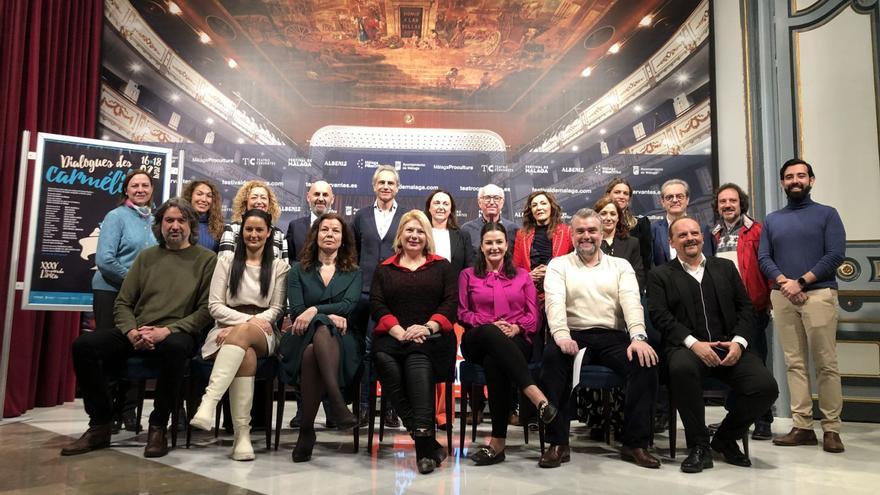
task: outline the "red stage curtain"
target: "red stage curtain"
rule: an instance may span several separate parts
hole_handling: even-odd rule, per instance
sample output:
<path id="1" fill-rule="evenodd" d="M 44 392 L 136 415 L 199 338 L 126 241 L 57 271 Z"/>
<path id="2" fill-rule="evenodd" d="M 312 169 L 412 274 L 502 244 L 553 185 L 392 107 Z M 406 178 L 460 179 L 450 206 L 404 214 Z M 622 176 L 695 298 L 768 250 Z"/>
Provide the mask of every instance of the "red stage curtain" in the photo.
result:
<path id="1" fill-rule="evenodd" d="M 33 146 L 38 131 L 86 137 L 94 137 L 97 119 L 103 6 L 103 0 L 0 0 L 0 266 L 4 275 L 0 284 L 0 318 L 5 313 L 7 290 L 7 271 L 11 256 L 15 209 L 24 208 L 25 220 L 29 214 L 29 204 L 16 206 L 17 188 L 16 170 L 19 164 L 21 131 L 32 130 Z M 34 406 L 53 406 L 73 399 L 75 382 L 71 358 L 71 343 L 79 333 L 79 313 L 21 311 L 16 308 L 13 324 L 4 416 L 18 416 Z M 24 250 L 18 272 L 24 271 Z M 20 293 L 15 300 L 15 307 L 20 308 Z"/>

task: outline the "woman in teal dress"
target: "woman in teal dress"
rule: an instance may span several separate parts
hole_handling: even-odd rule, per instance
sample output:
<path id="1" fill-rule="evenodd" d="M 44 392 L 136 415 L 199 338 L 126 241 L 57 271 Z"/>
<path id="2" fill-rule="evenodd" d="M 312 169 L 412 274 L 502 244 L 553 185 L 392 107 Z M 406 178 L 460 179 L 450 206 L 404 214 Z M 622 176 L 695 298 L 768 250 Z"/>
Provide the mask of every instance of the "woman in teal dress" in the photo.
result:
<path id="1" fill-rule="evenodd" d="M 283 335 L 281 346 L 283 380 L 289 384 L 299 384 L 302 397 L 302 420 L 298 439 L 292 455 L 294 463 L 309 461 L 315 441 L 314 422 L 322 397 L 326 395 L 330 405 L 330 414 L 336 421 L 340 429 L 353 427 L 358 422 L 347 406 L 342 392 L 352 386 L 358 386 L 354 379 L 360 366 L 364 351 L 363 329 L 355 327 L 351 316 L 359 299 L 362 288 L 362 274 L 357 265 L 357 254 L 351 230 L 337 213 L 326 213 L 315 222 L 310 230 L 299 263 L 291 269 L 288 279 L 288 292 L 290 315 L 293 322 L 290 333 Z"/>

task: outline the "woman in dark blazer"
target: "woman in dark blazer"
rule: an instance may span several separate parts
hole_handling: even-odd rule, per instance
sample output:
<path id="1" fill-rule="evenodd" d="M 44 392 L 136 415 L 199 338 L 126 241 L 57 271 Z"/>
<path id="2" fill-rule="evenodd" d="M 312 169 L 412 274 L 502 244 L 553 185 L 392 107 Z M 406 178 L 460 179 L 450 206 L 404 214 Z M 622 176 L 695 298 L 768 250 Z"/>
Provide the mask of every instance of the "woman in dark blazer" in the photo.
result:
<path id="1" fill-rule="evenodd" d="M 640 251 L 639 240 L 629 235 L 629 229 L 622 220 L 623 212 L 617 203 L 609 196 L 604 196 L 595 203 L 593 208 L 599 215 L 602 221 L 603 240 L 601 246 L 603 253 L 612 256 L 626 259 L 634 269 L 641 293 L 644 294 L 645 288 L 645 271 Z"/>
<path id="2" fill-rule="evenodd" d="M 315 441 L 314 421 L 321 399 L 325 394 L 331 409 L 330 414 L 341 428 L 353 427 L 357 421 L 347 406 L 342 390 L 358 385 L 354 380 L 364 353 L 363 329 L 355 327 L 352 316 L 362 289 L 362 274 L 357 265 L 357 257 L 352 234 L 342 217 L 335 213 L 326 213 L 320 217 L 310 229 L 300 260 L 290 271 L 288 279 L 288 298 L 292 324 L 290 333 L 284 335 L 279 352 L 282 356 L 282 378 L 289 384 L 299 383 L 302 396 L 303 411 L 299 436 L 292 455 L 294 463 L 309 461 Z"/>
<path id="3" fill-rule="evenodd" d="M 605 194 L 611 197 L 621 210 L 622 215 L 620 219 L 621 223 L 626 226 L 630 237 L 635 237 L 639 242 L 639 249 L 645 273 L 651 268 L 653 261 L 653 249 L 650 220 L 646 216 L 636 217 L 631 211 L 632 187 L 626 179 L 618 177 L 612 180 L 606 188 Z M 641 280 L 640 287 L 644 287 Z"/>
<path id="4" fill-rule="evenodd" d="M 456 276 L 464 269 L 473 265 L 473 252 L 471 239 L 468 233 L 460 230 L 456 217 L 456 202 L 450 193 L 442 189 L 437 189 L 430 194 L 426 200 L 424 211 L 431 222 L 436 254 L 445 258 L 449 261 Z"/>
<path id="5" fill-rule="evenodd" d="M 456 219 L 456 204 L 454 198 L 447 190 L 437 189 L 430 194 L 426 199 L 424 211 L 431 223 L 436 254 L 450 261 L 452 270 L 457 277 L 463 269 L 473 266 L 474 254 L 470 235 L 465 231 L 460 229 Z M 445 402 L 445 384 L 439 382 L 436 386 L 435 409 L 435 417 L 438 428 L 444 429 L 449 425 L 446 425 Z M 478 409 L 482 412 L 482 402 Z"/>

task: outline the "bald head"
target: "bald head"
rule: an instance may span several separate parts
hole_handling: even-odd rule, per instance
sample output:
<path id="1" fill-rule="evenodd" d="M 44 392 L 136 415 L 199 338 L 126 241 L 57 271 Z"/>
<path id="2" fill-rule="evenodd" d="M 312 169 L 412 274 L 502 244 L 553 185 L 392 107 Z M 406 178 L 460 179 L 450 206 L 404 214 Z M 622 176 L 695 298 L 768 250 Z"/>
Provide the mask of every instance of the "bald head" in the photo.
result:
<path id="1" fill-rule="evenodd" d="M 312 183 L 307 194 L 307 200 L 311 211 L 314 215 L 319 216 L 329 211 L 334 199 L 332 188 L 328 182 L 321 180 Z"/>

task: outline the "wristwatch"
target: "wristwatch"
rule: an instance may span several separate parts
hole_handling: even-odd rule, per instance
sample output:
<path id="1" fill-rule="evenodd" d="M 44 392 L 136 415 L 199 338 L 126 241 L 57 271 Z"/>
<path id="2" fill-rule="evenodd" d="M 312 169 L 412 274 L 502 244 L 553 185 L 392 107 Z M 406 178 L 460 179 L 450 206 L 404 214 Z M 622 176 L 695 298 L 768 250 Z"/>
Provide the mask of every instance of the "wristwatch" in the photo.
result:
<path id="1" fill-rule="evenodd" d="M 805 277 L 799 277 L 797 280 L 797 282 L 802 289 L 808 284 L 804 278 Z"/>
<path id="2" fill-rule="evenodd" d="M 644 342 L 648 340 L 646 335 L 642 334 L 637 334 L 631 337 L 631 342 L 640 341 L 640 342 Z"/>

